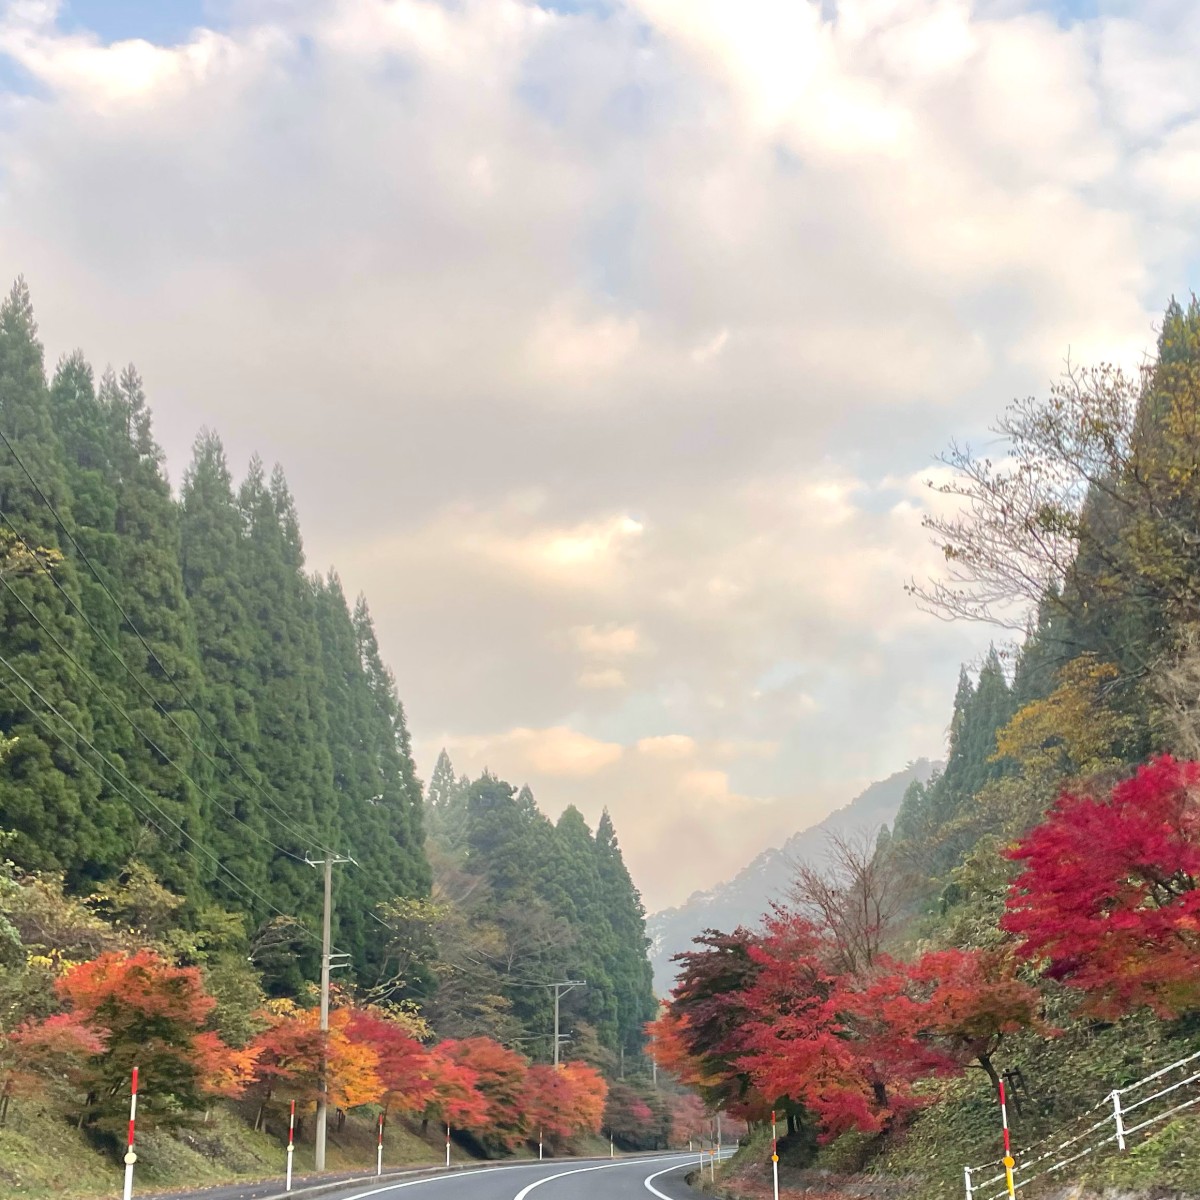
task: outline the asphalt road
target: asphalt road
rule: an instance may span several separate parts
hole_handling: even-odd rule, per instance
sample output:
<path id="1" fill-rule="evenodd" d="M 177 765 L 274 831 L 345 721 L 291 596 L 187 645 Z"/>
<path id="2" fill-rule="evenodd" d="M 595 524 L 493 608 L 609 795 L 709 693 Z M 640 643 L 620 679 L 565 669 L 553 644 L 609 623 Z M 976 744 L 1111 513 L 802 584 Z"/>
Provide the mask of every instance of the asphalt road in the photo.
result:
<path id="1" fill-rule="evenodd" d="M 677 1153 L 619 1159 L 566 1162 L 522 1163 L 380 1182 L 363 1181 L 340 1188 L 322 1187 L 313 1200 L 695 1200 L 698 1194 L 688 1187 L 683 1178 L 698 1166 L 698 1155 Z M 175 1196 L 172 1200 L 255 1200 L 278 1196 L 283 1188 L 277 1183 L 223 1186 Z M 305 1181 L 297 1180 L 296 1200 L 305 1200 Z"/>
<path id="2" fill-rule="evenodd" d="M 585 1163 L 548 1163 L 501 1167 L 421 1180 L 402 1180 L 390 1184 L 360 1185 L 325 1195 L 322 1200 L 652 1200 L 694 1200 L 697 1195 L 682 1180 L 697 1164 L 697 1154 L 671 1155 Z"/>

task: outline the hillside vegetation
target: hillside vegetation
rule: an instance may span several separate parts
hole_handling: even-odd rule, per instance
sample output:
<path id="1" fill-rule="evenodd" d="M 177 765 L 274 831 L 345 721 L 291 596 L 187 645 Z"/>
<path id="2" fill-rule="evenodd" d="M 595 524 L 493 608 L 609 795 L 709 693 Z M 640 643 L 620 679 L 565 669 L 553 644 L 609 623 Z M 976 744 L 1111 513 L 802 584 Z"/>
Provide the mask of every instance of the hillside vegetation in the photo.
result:
<path id="1" fill-rule="evenodd" d="M 784 899 L 798 864 L 820 867 L 828 862 L 831 836 L 873 832 L 892 823 L 911 783 L 926 783 L 936 766 L 922 758 L 885 779 L 871 784 L 849 803 L 817 823 L 792 835 L 780 846 L 766 849 L 731 879 L 689 897 L 684 904 L 652 914 L 647 920 L 656 995 L 668 996 L 675 979 L 674 955 L 686 950 L 694 933 L 705 928 L 732 928 L 742 924 L 753 924 L 772 902 Z"/>
<path id="2" fill-rule="evenodd" d="M 782 1122 L 785 1183 L 857 1194 L 962 1196 L 965 1165 L 995 1164 L 1002 1152 L 998 1084 L 1005 1079 L 1021 1195 L 1051 1194 L 1070 1182 L 1200 1192 L 1196 1066 L 1169 1072 L 1155 1085 L 1173 1089 L 1126 1124 L 1161 1115 L 1117 1150 L 1111 1124 L 1055 1157 L 1054 1146 L 1112 1112 L 1111 1092 L 1200 1049 L 1200 703 L 1200 304 L 1167 308 L 1155 360 L 1132 377 L 1110 367 L 1070 372 L 1048 397 L 1015 403 L 996 424 L 1007 454 L 996 462 L 955 447 L 937 516 L 926 522 L 946 556 L 948 577 L 910 589 L 920 603 L 943 616 L 1023 627 L 1024 637 L 1010 655 L 992 651 L 977 673 L 963 671 L 954 700 L 945 769 L 909 788 L 892 827 L 872 844 L 846 837 L 833 843 L 831 866 L 797 873 L 786 901 L 755 925 L 706 932 L 680 960 L 680 981 L 655 1030 L 656 1057 L 717 1104 L 760 1124 L 759 1138 L 728 1177 L 735 1192 L 758 1195 L 769 1175 L 760 1125 L 775 1108 Z M 1111 1139 L 1056 1173 L 1045 1169 L 1105 1136 Z"/>
<path id="3" fill-rule="evenodd" d="M 236 484 L 216 434 L 201 433 L 177 494 L 169 484 L 137 370 L 95 376 L 81 353 L 66 356 L 47 378 L 28 289 L 19 281 L 0 305 L 0 1181 L 61 1194 L 64 1162 L 79 1162 L 70 1184 L 81 1193 L 116 1172 L 134 1065 L 140 1067 L 141 1174 L 155 1185 L 279 1171 L 288 1110 L 295 1101 L 302 1162 L 311 1141 L 322 1059 L 328 1063 L 333 1167 L 370 1157 L 378 1114 L 389 1122 L 389 1150 L 409 1160 L 439 1158 L 448 1124 L 458 1153 L 490 1156 L 591 1145 L 599 1132 L 633 1148 L 686 1138 L 702 1116 L 695 1098 L 651 1087 L 643 1026 L 654 1014 L 643 910 L 607 812 L 593 831 L 574 807 L 551 823 L 528 792 L 489 775 L 459 779 L 443 754 L 423 795 L 395 680 L 382 658 L 365 598 L 349 602 L 336 574 L 307 571 L 296 509 L 282 471 L 254 460 Z M 332 937 L 336 971 L 328 1036 L 320 1031 L 317 1004 L 323 881 L 311 863 L 335 856 Z M 562 997 L 562 1070 L 553 1071 L 553 981 L 587 980 Z"/>

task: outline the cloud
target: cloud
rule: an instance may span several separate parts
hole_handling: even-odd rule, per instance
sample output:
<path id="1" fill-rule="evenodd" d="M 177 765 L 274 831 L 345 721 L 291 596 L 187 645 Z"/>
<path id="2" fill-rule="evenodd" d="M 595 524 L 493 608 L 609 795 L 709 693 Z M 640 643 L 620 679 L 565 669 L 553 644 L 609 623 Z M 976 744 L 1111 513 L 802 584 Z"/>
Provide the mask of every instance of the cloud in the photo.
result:
<path id="1" fill-rule="evenodd" d="M 236 463 L 254 450 L 286 464 L 315 568 L 335 561 L 350 589 L 367 591 L 427 770 L 444 739 L 462 770 L 484 765 L 532 780 L 549 810 L 574 801 L 593 819 L 607 802 L 649 902 L 672 903 L 914 757 L 940 751 L 958 662 L 978 657 L 990 634 L 928 621 L 902 595 L 903 580 L 938 568 L 919 521 L 937 500 L 920 485 L 950 437 L 985 439 L 987 422 L 1011 397 L 1044 390 L 1066 356 L 1137 361 L 1167 296 L 1193 285 L 1200 31 L 1194 4 L 1137 5 L 1063 22 L 1023 0 L 619 0 L 601 11 L 512 0 L 239 0 L 173 45 L 104 39 L 67 25 L 61 4 L 0 1 L 0 54 L 22 86 L 0 95 L 0 251 L 31 283 L 50 358 L 79 344 L 97 364 L 138 362 L 176 480 L 199 426 L 221 430 Z"/>
<path id="2" fill-rule="evenodd" d="M 690 758 L 695 754 L 697 747 L 694 738 L 681 734 L 669 734 L 640 739 L 636 744 L 636 748 L 641 754 L 660 759 L 669 759 Z"/>
<path id="3" fill-rule="evenodd" d="M 540 806 L 554 819 L 569 804 L 577 805 L 594 827 L 603 808 L 608 808 L 620 833 L 626 859 L 647 901 L 656 905 L 679 895 L 678 879 L 715 878 L 735 871 L 760 848 L 790 826 L 789 811 L 801 804 L 822 815 L 838 805 L 838 790 L 809 784 L 801 793 L 764 797 L 739 790 L 732 781 L 729 767 L 738 761 L 771 755 L 772 747 L 699 741 L 686 735 L 664 735 L 641 739 L 631 746 L 589 745 L 560 728 L 512 730 L 473 737 L 448 736 L 444 741 L 457 769 L 476 774 L 486 768 L 510 780 L 530 785 Z M 425 758 L 437 753 L 436 739 L 416 748 Z M 680 867 L 704 868 L 698 872 L 680 872 Z"/>
<path id="4" fill-rule="evenodd" d="M 578 682 L 581 687 L 591 690 L 622 689 L 627 686 L 626 677 L 621 670 L 614 668 L 605 668 L 594 670 L 585 670 L 578 675 Z"/>
<path id="5" fill-rule="evenodd" d="M 641 644 L 641 638 L 637 627 L 628 625 L 622 626 L 610 624 L 601 628 L 593 625 L 578 626 L 570 630 L 571 638 L 582 654 L 590 658 L 604 659 L 611 658 L 622 658 L 637 652 Z"/>
<path id="6" fill-rule="evenodd" d="M 553 778 L 581 778 L 598 774 L 621 758 L 623 750 L 619 745 L 598 741 L 565 726 L 539 730 L 519 728 L 494 736 L 467 736 L 448 734 L 442 739 L 443 745 L 452 753 L 460 755 L 463 761 L 483 764 L 475 768 L 477 772 L 489 767 L 494 758 L 511 777 L 523 778 L 527 775 Z"/>

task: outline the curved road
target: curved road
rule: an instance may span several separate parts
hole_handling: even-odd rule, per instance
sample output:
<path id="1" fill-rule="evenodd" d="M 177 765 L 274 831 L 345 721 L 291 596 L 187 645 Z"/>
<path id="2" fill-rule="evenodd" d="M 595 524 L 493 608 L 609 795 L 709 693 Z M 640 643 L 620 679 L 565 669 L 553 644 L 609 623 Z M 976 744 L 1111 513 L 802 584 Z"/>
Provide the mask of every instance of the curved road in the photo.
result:
<path id="1" fill-rule="evenodd" d="M 361 1177 L 343 1184 L 310 1176 L 298 1177 L 295 1191 L 285 1197 L 281 1179 L 212 1186 L 189 1192 L 146 1193 L 139 1190 L 135 1179 L 134 1194 L 142 1200 L 697 1200 L 698 1195 L 683 1180 L 700 1165 L 698 1152 L 665 1152 L 615 1159 L 584 1159 L 510 1163 L 487 1167 L 461 1167 L 448 1174 L 436 1168 L 409 1169 L 392 1175 L 391 1182 Z M 735 1153 L 735 1147 L 727 1147 L 721 1155 L 722 1160 Z"/>
<path id="2" fill-rule="evenodd" d="M 696 1200 L 697 1194 L 684 1183 L 684 1176 L 698 1165 L 697 1154 L 666 1154 L 659 1156 L 573 1164 L 535 1163 L 476 1170 L 422 1179 L 375 1184 L 360 1183 L 339 1191 L 323 1193 L 322 1200 Z"/>

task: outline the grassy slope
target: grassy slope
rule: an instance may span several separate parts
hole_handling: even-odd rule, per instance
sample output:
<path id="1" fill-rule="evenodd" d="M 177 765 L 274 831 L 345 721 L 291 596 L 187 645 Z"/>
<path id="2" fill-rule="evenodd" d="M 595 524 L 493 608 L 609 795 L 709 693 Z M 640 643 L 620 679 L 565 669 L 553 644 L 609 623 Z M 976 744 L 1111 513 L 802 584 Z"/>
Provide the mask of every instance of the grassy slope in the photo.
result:
<path id="1" fill-rule="evenodd" d="M 1077 1119 L 1118 1088 L 1198 1049 L 1197 1031 L 1181 1024 L 1165 1025 L 1146 1018 L 1133 1018 L 1094 1032 L 1077 1025 L 1050 1041 L 1031 1036 L 1014 1040 L 1002 1057 L 1006 1064 L 1020 1066 L 1030 1090 L 1020 1113 L 1010 1112 L 1013 1143 L 1017 1150 L 1049 1137 L 1049 1145 L 1080 1130 Z M 963 1196 L 963 1167 L 995 1160 L 1000 1154 L 999 1109 L 982 1074 L 974 1070 L 962 1078 L 940 1084 L 938 1101 L 921 1113 L 904 1135 L 884 1143 L 868 1169 L 886 1174 L 919 1175 L 927 1181 L 923 1196 L 954 1198 Z M 1200 1193 L 1200 1113 L 1186 1114 L 1150 1128 L 1124 1156 L 1113 1147 L 1087 1157 L 1075 1166 L 1021 1192 L 1028 1197 L 1059 1188 L 1067 1180 L 1132 1187 L 1162 1185 Z"/>
<path id="2" fill-rule="evenodd" d="M 851 1134 L 821 1149 L 814 1163 L 802 1165 L 781 1146 L 781 1194 L 785 1197 L 895 1196 L 935 1200 L 962 1200 L 963 1166 L 996 1160 L 1000 1152 L 999 1112 L 983 1073 L 971 1070 L 964 1077 L 938 1083 L 937 1098 L 904 1133 L 880 1139 Z M 1072 1121 L 1118 1088 L 1200 1048 L 1197 1028 L 1136 1018 L 1096 1032 L 1076 1027 L 1049 1041 L 1031 1037 L 1014 1040 L 1001 1056 L 1004 1065 L 1021 1067 L 1031 1094 L 1023 1100 L 1021 1115 L 1011 1112 L 1012 1138 L 1017 1151 L 1045 1137 L 1073 1132 Z M 1079 1196 L 1099 1196 L 1109 1187 L 1122 1194 L 1200 1196 L 1200 1111 L 1194 1110 L 1152 1127 L 1151 1136 L 1138 1135 L 1124 1156 L 1114 1148 L 1088 1157 L 1069 1171 L 1021 1188 L 1022 1200 L 1062 1195 L 1067 1184 L 1083 1185 Z M 760 1133 L 718 1177 L 717 1193 L 745 1200 L 770 1200 L 769 1142 Z M 1197 1094 L 1193 1085 L 1174 1096 L 1175 1101 Z M 1000 1184 L 976 1194 L 982 1199 L 1002 1189 Z"/>
<path id="3" fill-rule="evenodd" d="M 118 1194 L 123 1168 L 58 1115 L 28 1103 L 14 1105 L 7 1128 L 0 1130 L 0 1197 L 27 1197 L 31 1200 L 86 1200 Z M 139 1136 L 136 1184 L 139 1193 L 283 1176 L 284 1146 L 277 1136 L 253 1132 L 240 1116 L 223 1108 L 213 1108 L 208 1122 L 174 1136 L 145 1132 Z M 372 1171 L 375 1164 L 375 1132 L 369 1118 L 350 1117 L 341 1131 L 330 1131 L 326 1166 L 332 1171 Z M 385 1168 L 441 1162 L 443 1141 L 438 1137 L 423 1138 L 397 1121 L 389 1127 L 385 1141 Z M 313 1148 L 309 1142 L 298 1143 L 293 1167 L 298 1175 L 312 1170 Z M 455 1160 L 465 1157 L 457 1147 L 452 1148 Z"/>

